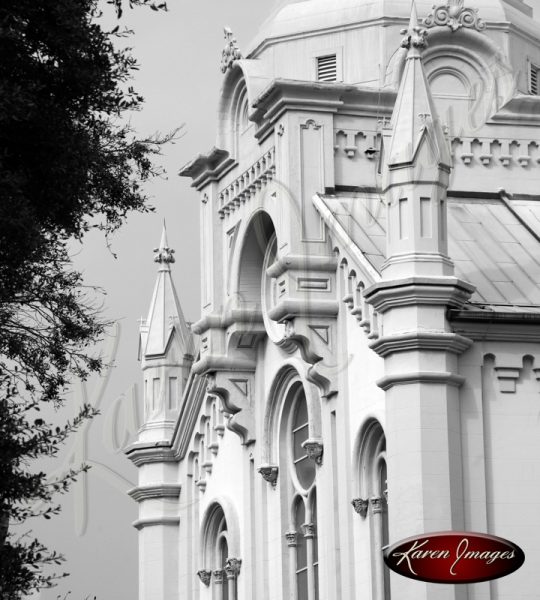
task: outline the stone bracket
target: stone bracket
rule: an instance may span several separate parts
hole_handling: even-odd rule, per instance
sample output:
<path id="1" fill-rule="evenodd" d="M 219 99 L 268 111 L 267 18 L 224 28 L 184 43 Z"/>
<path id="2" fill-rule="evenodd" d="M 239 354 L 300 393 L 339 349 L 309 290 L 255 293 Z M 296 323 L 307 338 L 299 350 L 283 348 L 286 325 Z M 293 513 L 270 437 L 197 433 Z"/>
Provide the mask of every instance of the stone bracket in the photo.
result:
<path id="1" fill-rule="evenodd" d="M 230 415 L 226 427 L 238 435 L 241 439 L 243 444 L 249 444 L 255 442 L 255 424 L 253 408 L 253 393 L 254 371 L 238 371 L 228 370 L 226 371 L 215 371 L 207 376 L 207 390 L 209 394 L 219 397 L 222 403 L 224 413 Z"/>

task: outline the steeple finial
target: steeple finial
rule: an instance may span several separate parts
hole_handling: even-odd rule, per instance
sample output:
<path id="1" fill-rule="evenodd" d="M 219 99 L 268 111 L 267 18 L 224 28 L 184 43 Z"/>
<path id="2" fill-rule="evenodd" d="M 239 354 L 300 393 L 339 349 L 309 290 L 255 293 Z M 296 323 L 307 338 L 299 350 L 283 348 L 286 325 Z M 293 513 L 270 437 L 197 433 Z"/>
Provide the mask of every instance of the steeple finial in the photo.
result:
<path id="1" fill-rule="evenodd" d="M 401 30 L 405 36 L 401 44 L 407 51 L 407 58 L 398 93 L 392 119 L 393 132 L 389 145 L 387 169 L 397 165 L 407 166 L 415 162 L 418 149 L 423 140 L 427 137 L 431 139 L 431 161 L 437 164 L 444 164 L 449 171 L 451 162 L 443 129 L 437 116 L 435 106 L 424 70 L 422 62 L 422 52 L 427 46 L 427 30 L 419 25 L 415 2 L 412 2 L 411 15 L 408 29 Z"/>
<path id="2" fill-rule="evenodd" d="M 154 258 L 154 262 L 158 263 L 168 270 L 168 265 L 175 262 L 174 253 L 175 251 L 169 247 L 167 239 L 166 227 L 165 220 L 163 220 L 163 226 L 161 239 L 159 248 L 155 248 L 153 251 L 155 254 Z"/>
<path id="3" fill-rule="evenodd" d="M 415 1 L 413 0 L 411 7 L 411 15 L 408 29 L 402 29 L 401 34 L 405 35 L 400 46 L 409 50 L 409 56 L 413 55 L 418 56 L 418 53 L 427 47 L 427 30 L 419 25 Z"/>

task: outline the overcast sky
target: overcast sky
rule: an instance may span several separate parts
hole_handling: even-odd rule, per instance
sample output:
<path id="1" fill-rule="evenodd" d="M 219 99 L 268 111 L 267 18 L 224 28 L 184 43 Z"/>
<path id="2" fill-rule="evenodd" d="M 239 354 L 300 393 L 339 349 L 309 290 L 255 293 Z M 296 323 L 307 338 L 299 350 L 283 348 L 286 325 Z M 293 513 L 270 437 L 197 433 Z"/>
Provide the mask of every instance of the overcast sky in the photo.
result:
<path id="1" fill-rule="evenodd" d="M 261 24 L 282 0 L 200 0 L 196 2 L 169 0 L 169 13 L 158 13 L 140 9 L 127 14 L 126 21 L 136 32 L 131 44 L 141 64 L 135 85 L 146 98 L 145 110 L 133 116 L 132 122 L 142 135 L 170 131 L 184 124 L 185 136 L 164 151 L 163 164 L 168 171 L 168 179 L 154 182 L 148 189 L 154 198 L 155 214 L 131 217 L 126 226 L 112 239 L 112 250 L 119 256 L 115 260 L 99 235 L 90 236 L 76 260 L 85 273 L 87 283 L 100 286 L 108 292 L 104 302 L 105 314 L 118 322 L 115 338 L 110 338 L 103 347 L 117 363 L 105 379 L 91 381 L 85 386 L 76 386 L 74 395 L 100 406 L 102 414 L 69 443 L 58 469 L 86 461 L 94 467 L 64 500 L 63 514 L 47 523 L 37 524 L 36 531 L 48 545 L 68 555 L 67 569 L 72 575 L 55 589 L 41 594 L 41 600 L 55 600 L 71 591 L 70 599 L 79 600 L 96 595 L 99 600 L 134 600 L 137 596 L 137 533 L 130 525 L 137 517 L 137 505 L 124 493 L 136 482 L 136 471 L 123 455 L 122 449 L 139 424 L 136 406 L 141 402 L 141 376 L 137 359 L 138 329 L 137 319 L 147 312 L 156 275 L 152 249 L 159 244 L 162 220 L 166 219 L 170 244 L 176 251 L 177 261 L 173 268 L 174 278 L 187 321 L 199 319 L 199 201 L 188 180 L 177 177 L 179 168 L 199 153 L 209 150 L 215 142 L 217 104 L 222 75 L 219 69 L 225 24 L 232 28 L 242 48 L 247 46 Z M 531 3 L 540 14 L 540 0 Z"/>

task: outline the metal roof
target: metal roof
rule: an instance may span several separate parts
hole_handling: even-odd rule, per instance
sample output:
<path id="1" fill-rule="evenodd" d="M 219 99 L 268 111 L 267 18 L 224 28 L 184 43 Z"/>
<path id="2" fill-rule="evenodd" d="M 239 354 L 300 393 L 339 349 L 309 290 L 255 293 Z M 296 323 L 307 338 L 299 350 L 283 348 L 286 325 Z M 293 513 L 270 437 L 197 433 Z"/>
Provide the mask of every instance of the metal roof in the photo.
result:
<path id="1" fill-rule="evenodd" d="M 540 307 L 540 200 L 514 200 L 463 198 L 448 198 L 448 220 L 449 254 L 454 262 L 456 275 L 477 287 L 470 302 L 481 305 L 485 310 L 501 311 L 510 306 L 521 307 L 519 312 L 537 311 Z M 385 259 L 386 235 L 386 209 L 379 195 L 375 193 L 361 192 L 319 196 L 334 217 L 378 273 Z"/>

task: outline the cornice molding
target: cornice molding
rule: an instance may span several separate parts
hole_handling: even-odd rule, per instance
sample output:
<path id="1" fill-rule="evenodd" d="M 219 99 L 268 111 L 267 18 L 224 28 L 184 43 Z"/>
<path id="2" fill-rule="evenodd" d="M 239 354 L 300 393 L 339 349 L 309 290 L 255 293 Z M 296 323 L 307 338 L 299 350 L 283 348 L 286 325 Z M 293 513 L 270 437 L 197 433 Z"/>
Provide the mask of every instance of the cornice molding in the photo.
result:
<path id="1" fill-rule="evenodd" d="M 146 500 L 155 499 L 171 498 L 178 499 L 181 491 L 181 484 L 171 484 L 163 483 L 161 484 L 151 484 L 132 488 L 127 493 L 131 498 L 137 502 L 141 502 Z"/>
<path id="2" fill-rule="evenodd" d="M 214 147 L 206 154 L 199 155 L 180 169 L 179 174 L 180 176 L 192 178 L 192 186 L 199 190 L 206 186 L 209 182 L 218 181 L 237 165 L 237 162 L 230 156 L 228 151 Z"/>
<path id="3" fill-rule="evenodd" d="M 385 280 L 376 283 L 365 290 L 364 297 L 378 312 L 383 313 L 391 308 L 415 305 L 437 305 L 461 308 L 469 298 L 475 289 L 473 285 L 456 277 L 447 276 L 437 277 L 423 277 L 419 276 L 399 279 Z"/>
<path id="4" fill-rule="evenodd" d="M 131 445 L 126 449 L 125 454 L 129 460 L 131 460 L 135 466 L 139 467 L 145 464 L 168 462 L 176 462 L 177 460 L 170 442 L 166 441 L 160 442 L 137 442 Z"/>
<path id="5" fill-rule="evenodd" d="M 365 86 L 337 83 L 291 80 L 278 78 L 271 82 L 253 103 L 254 110 L 250 118 L 257 124 L 258 129 L 255 135 L 260 142 L 270 134 L 275 123 L 286 110 L 297 110 L 321 112 L 338 112 L 346 107 L 354 108 L 356 113 L 377 118 L 385 115 L 390 116 L 396 99 L 396 91 L 392 88 L 372 88 Z"/>
<path id="6" fill-rule="evenodd" d="M 537 342 L 540 338 L 540 313 L 516 313 L 467 310 L 463 311 L 449 310 L 448 318 L 455 332 L 476 341 L 500 341 L 523 342 Z"/>

